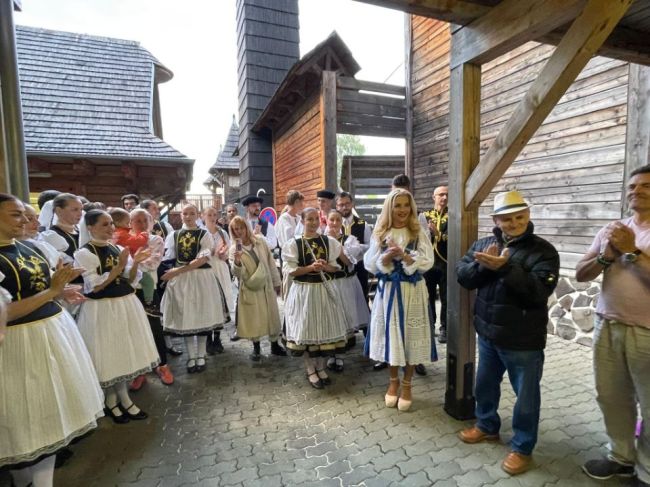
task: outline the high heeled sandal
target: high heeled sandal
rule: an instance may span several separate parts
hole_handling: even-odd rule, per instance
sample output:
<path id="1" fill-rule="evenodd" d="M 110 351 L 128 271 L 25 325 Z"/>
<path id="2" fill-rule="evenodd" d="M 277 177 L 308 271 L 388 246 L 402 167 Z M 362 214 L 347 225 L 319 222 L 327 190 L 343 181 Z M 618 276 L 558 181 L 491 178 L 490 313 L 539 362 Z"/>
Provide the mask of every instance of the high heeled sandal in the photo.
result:
<path id="1" fill-rule="evenodd" d="M 137 413 L 132 413 L 129 411 L 132 407 L 136 407 L 134 403 L 132 403 L 128 406 L 118 405 L 121 410 L 125 416 L 132 420 L 143 420 L 148 418 L 148 414 L 140 409 Z"/>
<path id="2" fill-rule="evenodd" d="M 387 394 L 385 394 L 385 403 L 386 407 L 391 408 L 395 408 L 398 404 L 398 402 L 399 396 L 395 395 L 395 396 Z M 398 378 L 394 378 L 390 377 L 390 382 L 396 382 L 400 383 Z"/>
<path id="3" fill-rule="evenodd" d="M 129 422 L 130 420 L 128 415 L 124 414 L 118 403 L 116 405 L 111 408 L 105 405 L 104 410 L 106 417 L 110 417 L 114 423 L 119 424 L 124 424 Z M 115 409 L 120 413 L 119 415 L 115 414 Z"/>
<path id="4" fill-rule="evenodd" d="M 410 400 L 403 399 L 400 395 L 397 405 L 398 410 L 401 411 L 408 411 L 410 408 L 412 404 L 412 399 Z M 411 387 L 411 381 L 402 380 L 402 384 L 403 388 L 405 387 L 410 389 Z"/>
<path id="5" fill-rule="evenodd" d="M 324 385 L 331 385 L 332 382 L 330 377 L 328 376 L 327 375 L 324 369 L 316 369 L 316 373 L 323 384 Z M 324 377 L 321 376 L 321 373 L 326 375 Z"/>
<path id="6" fill-rule="evenodd" d="M 316 371 L 315 371 L 311 373 L 307 373 L 307 379 L 310 385 L 314 388 L 319 390 L 324 388 L 324 385 L 322 381 L 318 375 Z M 310 379 L 311 376 L 316 376 L 318 379 L 318 381 L 314 382 L 313 383 Z"/>

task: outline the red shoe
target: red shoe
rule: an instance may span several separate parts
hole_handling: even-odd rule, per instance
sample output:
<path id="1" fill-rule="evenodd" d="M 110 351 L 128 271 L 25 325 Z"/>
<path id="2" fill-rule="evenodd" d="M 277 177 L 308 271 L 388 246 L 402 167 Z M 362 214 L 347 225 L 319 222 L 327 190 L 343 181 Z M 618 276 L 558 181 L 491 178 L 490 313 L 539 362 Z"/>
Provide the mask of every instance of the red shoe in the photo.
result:
<path id="1" fill-rule="evenodd" d="M 139 375 L 130 383 L 129 388 L 132 391 L 137 391 L 141 389 L 146 382 L 147 380 L 145 375 Z"/>
<path id="2" fill-rule="evenodd" d="M 172 385 L 174 382 L 174 377 L 171 371 L 167 365 L 162 365 L 155 368 L 156 373 L 159 377 L 162 383 L 166 385 Z"/>

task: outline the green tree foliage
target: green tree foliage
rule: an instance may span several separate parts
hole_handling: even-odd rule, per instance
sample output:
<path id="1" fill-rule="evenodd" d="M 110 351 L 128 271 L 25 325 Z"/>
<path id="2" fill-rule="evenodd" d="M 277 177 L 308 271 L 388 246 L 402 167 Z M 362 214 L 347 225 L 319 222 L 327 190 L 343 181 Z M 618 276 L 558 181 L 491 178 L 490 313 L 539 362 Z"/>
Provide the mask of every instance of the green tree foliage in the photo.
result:
<path id="1" fill-rule="evenodd" d="M 340 180 L 342 167 L 343 157 L 349 155 L 364 155 L 366 151 L 366 147 L 362 142 L 359 136 L 346 134 L 337 134 L 337 179 Z"/>

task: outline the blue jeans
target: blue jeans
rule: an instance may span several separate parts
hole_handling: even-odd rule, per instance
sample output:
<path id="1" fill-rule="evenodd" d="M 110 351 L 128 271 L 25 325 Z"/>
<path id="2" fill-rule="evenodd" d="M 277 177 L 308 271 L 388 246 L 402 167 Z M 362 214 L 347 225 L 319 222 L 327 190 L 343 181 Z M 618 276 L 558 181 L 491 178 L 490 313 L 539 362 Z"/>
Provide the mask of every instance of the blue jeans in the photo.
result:
<path id="1" fill-rule="evenodd" d="M 543 371 L 544 357 L 544 350 L 530 351 L 522 351 L 501 349 L 479 335 L 478 339 L 479 351 L 479 361 L 475 387 L 477 427 L 486 434 L 496 434 L 500 431 L 501 420 L 497 411 L 501 394 L 501 383 L 506 370 L 510 381 L 517 398 L 514 407 L 512 425 L 514 435 L 511 442 L 511 450 L 526 455 L 531 455 L 537 440 L 541 401 L 540 392 L 540 383 Z"/>

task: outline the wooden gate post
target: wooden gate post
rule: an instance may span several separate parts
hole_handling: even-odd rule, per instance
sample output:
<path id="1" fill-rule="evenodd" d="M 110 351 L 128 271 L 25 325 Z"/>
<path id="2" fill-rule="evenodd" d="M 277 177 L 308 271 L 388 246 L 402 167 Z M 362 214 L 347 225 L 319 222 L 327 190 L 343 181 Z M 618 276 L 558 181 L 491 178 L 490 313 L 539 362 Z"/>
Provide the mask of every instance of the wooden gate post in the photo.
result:
<path id="1" fill-rule="evenodd" d="M 476 343 L 472 320 L 470 293 L 459 285 L 455 278 L 455 264 L 465 253 L 478 234 L 478 208 L 466 209 L 465 198 L 465 186 L 467 179 L 479 161 L 481 68 L 477 65 L 465 63 L 453 68 L 451 72 L 450 101 L 449 170 L 449 201 L 448 252 L 447 331 L 448 335 L 447 352 L 447 389 L 445 397 L 445 411 L 454 418 L 463 420 L 474 417 L 474 368 Z"/>

